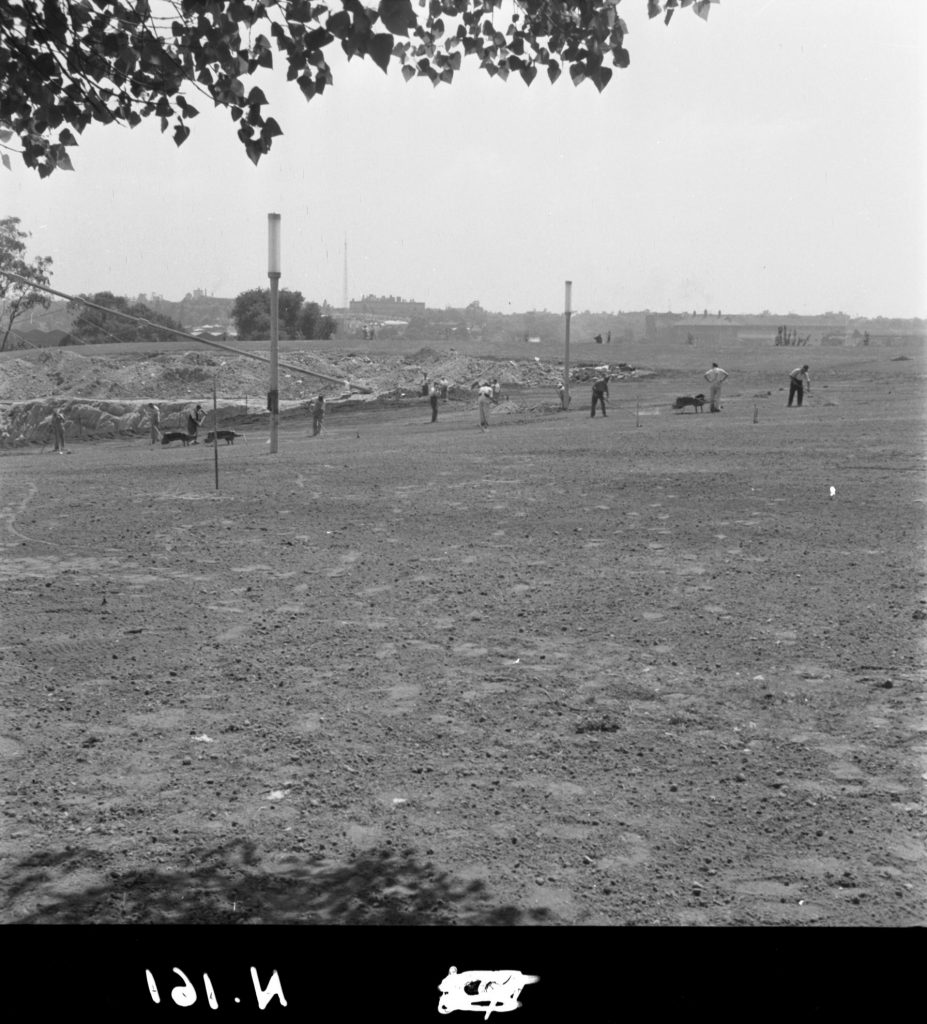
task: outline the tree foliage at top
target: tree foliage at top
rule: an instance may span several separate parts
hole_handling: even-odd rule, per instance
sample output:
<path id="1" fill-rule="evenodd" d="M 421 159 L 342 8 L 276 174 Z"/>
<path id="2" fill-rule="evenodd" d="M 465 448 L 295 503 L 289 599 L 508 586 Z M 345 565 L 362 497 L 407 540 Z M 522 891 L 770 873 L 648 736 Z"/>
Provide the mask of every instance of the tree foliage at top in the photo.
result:
<path id="1" fill-rule="evenodd" d="M 630 59 L 624 44 L 628 27 L 615 11 L 620 0 L 416 0 L 301 0 L 4 0 L 0 29 L 0 147 L 20 153 L 25 164 L 45 177 L 58 168 L 73 169 L 67 150 L 77 144 L 76 136 L 93 123 L 135 125 L 153 116 L 180 146 L 187 138 L 202 99 L 228 110 L 248 157 L 256 163 L 283 131 L 267 110 L 267 98 L 248 78 L 280 60 L 307 100 L 321 94 L 333 81 L 326 49 L 338 44 L 349 58 L 368 58 L 385 71 L 394 60 L 405 78 L 426 77 L 434 84 L 451 82 L 464 57 L 473 58 L 486 72 L 504 79 L 513 73 L 530 85 L 541 69 L 555 82 L 565 70 L 576 85 L 588 78 L 600 91 L 610 82 L 614 67 L 626 68 Z M 649 17 L 663 16 L 668 24 L 676 9 L 689 7 L 705 19 L 714 0 L 646 0 Z"/>
<path id="2" fill-rule="evenodd" d="M 32 236 L 20 228 L 20 218 L 8 217 L 0 220 L 0 270 L 7 271 L 41 285 L 49 285 L 48 271 L 52 263 L 51 257 L 36 257 L 31 263 L 26 256 L 26 240 Z M 13 325 L 17 319 L 36 306 L 47 308 L 50 304 L 49 295 L 12 278 L 0 273 L 0 351 L 6 349 Z"/>

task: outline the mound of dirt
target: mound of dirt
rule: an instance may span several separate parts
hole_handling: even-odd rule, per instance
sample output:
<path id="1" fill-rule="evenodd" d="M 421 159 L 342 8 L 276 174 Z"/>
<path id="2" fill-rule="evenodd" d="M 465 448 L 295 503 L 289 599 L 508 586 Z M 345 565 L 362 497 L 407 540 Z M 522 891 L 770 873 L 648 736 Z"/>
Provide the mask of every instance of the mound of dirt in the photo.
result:
<path id="1" fill-rule="evenodd" d="M 148 353 L 81 354 L 79 348 L 27 351 L 5 363 L 0 381 L 0 447 L 46 442 L 50 436 L 50 415 L 57 406 L 65 413 L 67 438 L 90 439 L 144 433 L 148 428 L 148 402 L 159 404 L 162 429 L 181 428 L 186 410 L 199 403 L 210 410 L 214 385 L 217 391 L 220 423 L 227 425 L 246 422 L 265 414 L 270 366 L 260 359 L 212 351 L 171 351 Z M 320 393 L 333 405 L 349 402 L 395 402 L 420 397 L 424 380 L 448 380 L 450 400 L 469 401 L 478 382 L 498 379 L 505 394 L 509 388 L 555 388 L 562 378 L 563 366 L 536 358 L 521 360 L 470 357 L 452 349 L 443 352 L 426 346 L 411 356 L 289 351 L 281 356 L 279 368 L 280 410 L 304 409 Z M 621 365 L 614 374 L 614 379 L 647 373 Z M 501 416 L 522 410 L 518 405 L 496 409 Z M 588 369 L 580 365 L 573 376 L 584 380 Z"/>

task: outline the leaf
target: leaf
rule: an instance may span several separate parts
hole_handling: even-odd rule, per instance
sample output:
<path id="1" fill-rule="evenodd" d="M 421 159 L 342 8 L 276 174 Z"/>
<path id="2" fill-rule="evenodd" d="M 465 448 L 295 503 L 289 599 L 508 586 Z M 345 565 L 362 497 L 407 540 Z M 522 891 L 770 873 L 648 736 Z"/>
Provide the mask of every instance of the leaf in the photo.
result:
<path id="1" fill-rule="evenodd" d="M 174 139 L 175 143 L 179 148 L 190 134 L 190 129 L 184 125 L 176 125 L 174 129 Z"/>
<path id="2" fill-rule="evenodd" d="M 710 12 L 712 0 L 699 0 L 694 7 L 694 12 L 702 19 L 707 22 Z"/>
<path id="3" fill-rule="evenodd" d="M 9 170 L 11 170 L 11 165 L 9 157 L 7 154 L 0 154 L 0 159 L 5 167 Z"/>
<path id="4" fill-rule="evenodd" d="M 555 61 L 551 61 L 548 66 L 547 71 L 548 77 L 551 83 L 556 82 L 563 72 L 559 64 Z"/>
<path id="5" fill-rule="evenodd" d="M 537 68 L 533 65 L 525 65 L 520 68 L 521 76 L 525 82 L 529 86 L 536 76 L 537 74 Z"/>
<path id="6" fill-rule="evenodd" d="M 346 12 L 342 10 L 331 16 L 328 20 L 327 25 L 327 29 L 331 34 L 340 39 L 344 39 L 349 35 L 351 28 L 351 21 L 350 17 Z"/>
<path id="7" fill-rule="evenodd" d="M 405 81 L 408 82 L 411 78 L 415 77 L 416 73 L 414 68 L 408 65 L 404 65 L 401 70 L 401 73 Z"/>
<path id="8" fill-rule="evenodd" d="M 67 49 L 66 36 L 68 28 L 68 22 L 66 17 L 60 9 L 57 0 L 45 0 L 44 7 L 44 16 L 47 29 L 57 48 L 63 51 Z"/>
<path id="9" fill-rule="evenodd" d="M 261 89 L 256 86 L 250 90 L 246 103 L 251 106 L 258 105 L 266 105 L 268 102 L 265 95 Z"/>
<path id="10" fill-rule="evenodd" d="M 262 140 L 268 140 L 283 135 L 283 132 L 274 118 L 270 117 L 265 120 L 261 133 Z"/>
<path id="11" fill-rule="evenodd" d="M 613 75 L 612 69 L 605 67 L 600 67 L 593 79 L 594 83 L 599 92 L 603 91 Z"/>
<path id="12" fill-rule="evenodd" d="M 662 10 L 660 0 L 648 0 L 648 18 L 658 17 Z"/>
<path id="13" fill-rule="evenodd" d="M 311 77 L 307 74 L 303 74 L 296 79 L 297 83 L 307 100 L 311 99 L 316 93 L 316 87 Z"/>
<path id="14" fill-rule="evenodd" d="M 410 0 L 379 0 L 378 13 L 384 25 L 391 33 L 403 36 L 408 36 L 410 26 L 418 22 Z"/>
<path id="15" fill-rule="evenodd" d="M 386 73 L 393 51 L 393 36 L 387 33 L 374 33 L 371 37 L 368 44 L 368 53 L 375 63 Z"/>

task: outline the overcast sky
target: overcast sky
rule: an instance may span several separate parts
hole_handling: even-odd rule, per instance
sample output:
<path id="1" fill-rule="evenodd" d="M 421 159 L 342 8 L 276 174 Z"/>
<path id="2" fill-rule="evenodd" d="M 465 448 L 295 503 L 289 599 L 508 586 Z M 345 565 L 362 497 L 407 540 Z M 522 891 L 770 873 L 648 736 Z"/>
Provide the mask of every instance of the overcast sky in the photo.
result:
<path id="1" fill-rule="evenodd" d="M 334 61 L 334 87 L 308 104 L 292 83 L 259 80 L 285 133 L 256 168 L 246 157 L 226 111 L 202 109 L 181 149 L 152 122 L 133 129 L 94 126 L 71 152 L 76 171 L 42 179 L 13 159 L 13 172 L 0 171 L 0 216 L 18 216 L 31 234 L 30 253 L 54 258 L 52 286 L 66 292 L 156 293 L 175 301 L 197 288 L 225 298 L 267 283 L 267 213 L 282 216 L 282 285 L 315 300 L 341 305 L 347 241 L 349 298 L 371 293 L 415 299 L 435 308 L 479 303 L 490 311 L 563 310 L 564 280 L 573 280 L 573 309 L 598 311 L 687 309 L 812 314 L 838 310 L 856 316 L 927 317 L 927 2 L 910 0 L 722 0 L 706 23 L 685 9 L 668 25 L 646 18 L 646 0 L 621 0 L 632 63 L 600 94 L 588 81 L 575 88 L 566 74 L 553 86 L 541 72 L 529 89 L 516 75 L 501 83 L 468 61 L 451 86 L 403 80 L 396 66 L 386 76 L 370 62 Z"/>

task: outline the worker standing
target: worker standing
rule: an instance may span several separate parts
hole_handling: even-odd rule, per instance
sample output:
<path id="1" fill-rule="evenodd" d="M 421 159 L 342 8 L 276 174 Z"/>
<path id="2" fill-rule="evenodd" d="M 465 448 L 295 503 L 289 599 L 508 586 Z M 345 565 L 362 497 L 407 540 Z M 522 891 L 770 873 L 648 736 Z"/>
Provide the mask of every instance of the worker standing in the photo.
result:
<path id="1" fill-rule="evenodd" d="M 312 409 L 312 435 L 317 436 L 321 433 L 325 414 L 325 400 L 323 395 L 319 395 Z"/>
<path id="2" fill-rule="evenodd" d="M 788 399 L 788 407 L 792 407 L 793 399 L 797 399 L 797 406 L 802 407 L 803 398 L 806 387 L 810 396 L 810 378 L 808 372 L 809 368 L 808 364 L 804 364 L 790 372 L 790 385 Z"/>
<path id="3" fill-rule="evenodd" d="M 428 388 L 428 397 L 431 408 L 431 423 L 436 422 L 438 415 L 438 385 L 433 381 L 429 381 L 427 386 Z"/>
<path id="4" fill-rule="evenodd" d="M 592 386 L 591 418 L 595 418 L 597 404 L 600 404 L 603 417 L 607 416 L 606 409 L 606 399 L 609 395 L 608 384 L 609 376 L 606 374 L 597 379 Z"/>
<path id="5" fill-rule="evenodd" d="M 488 411 L 489 405 L 494 401 L 493 396 L 493 390 L 490 384 L 482 383 L 479 388 L 478 393 L 478 399 L 480 422 L 480 429 L 484 431 L 489 427 Z"/>
<path id="6" fill-rule="evenodd" d="M 727 372 L 718 366 L 717 362 L 713 362 L 710 370 L 705 373 L 704 377 L 710 386 L 710 412 L 721 412 L 720 400 L 721 388 L 723 383 L 729 376 Z"/>
<path id="7" fill-rule="evenodd" d="M 153 403 L 149 403 L 150 429 L 150 434 L 151 444 L 155 444 L 159 443 L 161 438 L 160 425 L 160 411 L 158 406 Z"/>
<path id="8" fill-rule="evenodd" d="M 56 407 L 52 414 L 51 419 L 54 441 L 54 450 L 56 453 L 65 454 L 65 422 L 61 409 Z"/>

